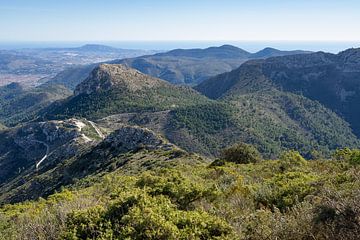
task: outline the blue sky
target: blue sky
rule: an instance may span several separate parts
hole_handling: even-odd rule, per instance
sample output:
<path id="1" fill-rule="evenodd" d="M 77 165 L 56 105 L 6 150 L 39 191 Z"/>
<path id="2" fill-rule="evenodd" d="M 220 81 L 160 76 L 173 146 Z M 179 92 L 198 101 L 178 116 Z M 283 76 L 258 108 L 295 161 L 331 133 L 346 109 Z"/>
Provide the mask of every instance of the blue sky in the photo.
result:
<path id="1" fill-rule="evenodd" d="M 252 0 L 245 1 L 239 0 L 145 0 L 12 0 L 0 0 L 0 41 L 121 41 L 138 40 L 145 41 L 174 40 L 178 41 L 189 40 L 206 40 L 221 41 L 225 40 L 262 41 L 266 40 L 313 41 L 360 41 L 359 25 L 360 21 L 360 1 L 356 0 Z"/>

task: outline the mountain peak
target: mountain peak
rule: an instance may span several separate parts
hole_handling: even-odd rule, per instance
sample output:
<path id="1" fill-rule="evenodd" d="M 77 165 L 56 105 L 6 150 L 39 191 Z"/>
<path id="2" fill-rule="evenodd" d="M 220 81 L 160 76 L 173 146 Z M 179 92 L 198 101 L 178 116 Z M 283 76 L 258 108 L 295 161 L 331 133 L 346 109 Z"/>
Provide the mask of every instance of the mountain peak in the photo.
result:
<path id="1" fill-rule="evenodd" d="M 77 49 L 85 51 L 103 52 L 108 52 L 108 51 L 112 52 L 117 50 L 118 49 L 109 46 L 97 44 L 86 44 L 82 46 Z"/>
<path id="2" fill-rule="evenodd" d="M 261 52 L 277 52 L 281 51 L 275 48 L 269 47 L 267 47 L 262 50 L 259 51 Z"/>
<path id="3" fill-rule="evenodd" d="M 127 66 L 122 64 L 107 64 L 103 63 L 105 64 L 100 64 L 97 69 L 98 69 L 98 71 L 106 72 L 110 74 L 120 73 L 129 72 L 136 72 L 140 73 L 138 71 Z"/>
<path id="4" fill-rule="evenodd" d="M 225 44 L 216 48 L 222 49 L 233 50 L 237 51 L 235 50 L 243 50 L 240 48 L 229 44 Z"/>
<path id="5" fill-rule="evenodd" d="M 287 51 L 283 51 L 275 48 L 269 47 L 267 47 L 263 49 L 251 55 L 253 56 L 250 57 L 255 58 L 266 58 L 280 56 L 294 55 L 301 54 L 307 54 L 312 52 L 299 50 Z"/>
<path id="6" fill-rule="evenodd" d="M 250 55 L 250 53 L 238 47 L 232 45 L 227 44 L 217 47 L 210 47 L 206 49 L 203 50 L 206 51 L 209 53 L 216 54 L 216 56 L 220 56 L 224 57 L 228 56 L 229 57 L 238 57 L 243 56 L 241 57 L 246 57 Z"/>
<path id="7" fill-rule="evenodd" d="M 139 90 L 145 88 L 150 88 L 162 84 L 167 84 L 163 81 L 146 75 L 136 70 L 121 64 L 101 64 L 94 69 L 87 79 L 76 87 L 75 91 L 75 95 L 84 94 L 89 94 L 93 92 L 101 91 L 105 91 L 109 90 L 113 88 L 122 88 L 128 91 L 134 91 Z"/>
<path id="8" fill-rule="evenodd" d="M 250 53 L 240 48 L 230 45 L 221 45 L 223 46 L 215 47 L 211 47 L 203 49 L 198 48 L 196 49 L 177 49 L 164 53 L 157 54 L 160 56 L 172 56 L 183 57 L 204 58 L 240 58 L 238 57 L 244 58 L 249 57 L 247 56 L 251 54 Z"/>
<path id="9" fill-rule="evenodd" d="M 238 47 L 228 44 L 224 44 L 218 47 L 221 48 L 231 48 L 240 49 Z"/>

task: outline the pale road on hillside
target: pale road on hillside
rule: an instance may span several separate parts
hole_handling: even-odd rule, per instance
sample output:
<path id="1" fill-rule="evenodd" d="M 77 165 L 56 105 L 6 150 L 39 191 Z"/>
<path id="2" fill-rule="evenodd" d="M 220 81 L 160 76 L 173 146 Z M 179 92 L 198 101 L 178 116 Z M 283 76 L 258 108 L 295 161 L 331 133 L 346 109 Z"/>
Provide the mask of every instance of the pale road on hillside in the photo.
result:
<path id="1" fill-rule="evenodd" d="M 42 162 L 48 157 L 50 148 L 49 145 L 42 141 L 36 140 L 32 140 L 35 142 L 37 142 L 43 144 L 46 148 L 46 153 L 42 159 L 36 163 L 36 169 L 37 171 L 39 167 Z"/>
<path id="2" fill-rule="evenodd" d="M 100 138 L 104 139 L 105 137 L 105 136 L 95 124 L 94 122 L 88 120 L 88 121 L 92 126 L 95 130 L 99 136 Z"/>
<path id="3" fill-rule="evenodd" d="M 36 140 L 32 140 L 35 142 L 42 144 L 46 147 L 46 153 L 36 164 L 36 169 L 37 171 L 41 163 L 45 160 L 46 160 L 49 155 L 49 152 L 50 148 L 48 144 L 42 141 Z M 100 138 L 104 139 L 105 137 L 105 136 L 95 124 L 94 122 L 90 121 L 88 121 L 95 130 L 99 136 Z"/>

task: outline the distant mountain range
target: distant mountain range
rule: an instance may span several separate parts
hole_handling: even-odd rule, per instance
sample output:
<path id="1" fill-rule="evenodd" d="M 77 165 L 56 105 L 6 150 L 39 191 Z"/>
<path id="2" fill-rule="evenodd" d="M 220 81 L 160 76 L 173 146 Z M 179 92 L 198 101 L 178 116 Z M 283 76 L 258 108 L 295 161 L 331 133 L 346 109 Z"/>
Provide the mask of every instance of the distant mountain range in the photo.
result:
<path id="1" fill-rule="evenodd" d="M 355 133 L 360 137 L 360 111 L 358 104 L 360 101 L 360 49 L 349 49 L 336 55 L 322 52 L 314 53 L 306 55 L 295 55 L 280 57 L 270 58 L 266 60 L 260 60 L 250 61 L 231 72 L 222 74 L 207 80 L 196 87 L 197 90 L 207 96 L 214 99 L 223 98 L 236 94 L 249 94 L 274 89 L 285 92 L 289 92 L 300 95 L 319 102 L 328 108 L 337 113 L 349 122 Z"/>
<path id="2" fill-rule="evenodd" d="M 60 51 L 68 52 L 89 53 L 96 53 L 101 55 L 108 54 L 121 53 L 119 54 L 138 55 L 141 51 L 143 54 L 156 52 L 158 51 L 152 50 L 128 49 L 118 48 L 117 48 L 105 45 L 97 44 L 86 44 L 84 45 L 79 47 L 61 48 L 47 48 L 37 49 L 35 50 L 47 51 L 51 51 L 62 52 Z"/>
<path id="3" fill-rule="evenodd" d="M 310 52 L 302 51 L 282 51 L 270 48 L 265 49 L 253 54 L 234 46 L 228 45 L 224 45 L 219 47 L 212 47 L 204 49 L 178 49 L 167 52 L 144 56 L 111 61 L 108 63 L 117 64 L 122 64 L 138 70 L 143 73 L 162 79 L 175 84 L 183 84 L 193 86 L 208 78 L 224 72 L 230 71 L 239 66 L 247 60 L 254 59 L 295 54 L 305 54 Z M 81 66 L 74 68 L 67 69 L 56 76 L 50 81 L 67 86 L 72 90 L 78 84 L 85 79 L 94 67 L 90 65 L 88 66 Z"/>

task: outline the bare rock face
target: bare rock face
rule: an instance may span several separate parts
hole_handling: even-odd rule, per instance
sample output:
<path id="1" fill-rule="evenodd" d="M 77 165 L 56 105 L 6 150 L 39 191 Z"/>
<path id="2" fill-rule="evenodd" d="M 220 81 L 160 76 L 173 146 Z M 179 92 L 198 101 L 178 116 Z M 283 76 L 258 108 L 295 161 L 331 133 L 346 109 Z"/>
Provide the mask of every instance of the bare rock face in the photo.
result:
<path id="1" fill-rule="evenodd" d="M 120 64 L 101 64 L 99 67 L 95 68 L 87 79 L 83 82 L 77 86 L 74 92 L 75 95 L 86 94 L 90 94 L 94 92 L 101 91 L 107 91 L 113 88 L 120 88 L 129 91 L 135 91 L 140 90 L 146 88 L 150 88 L 162 85 L 167 84 L 165 81 L 151 77 L 141 73 L 136 70 Z"/>
<path id="2" fill-rule="evenodd" d="M 46 143 L 54 147 L 67 143 L 77 138 L 81 137 L 81 130 L 78 126 L 78 121 L 74 119 L 70 119 L 65 121 L 53 121 L 32 123 L 20 128 L 16 132 L 13 137 L 15 142 L 20 146 L 25 149 L 37 142 L 41 141 Z"/>
<path id="3" fill-rule="evenodd" d="M 108 136 L 103 142 L 109 144 L 113 148 L 120 152 L 125 152 L 132 151 L 143 148 L 147 149 L 152 150 L 160 148 L 164 146 L 164 141 L 152 131 L 147 129 L 138 127 L 130 126 L 124 126 L 117 130 L 113 133 Z"/>

